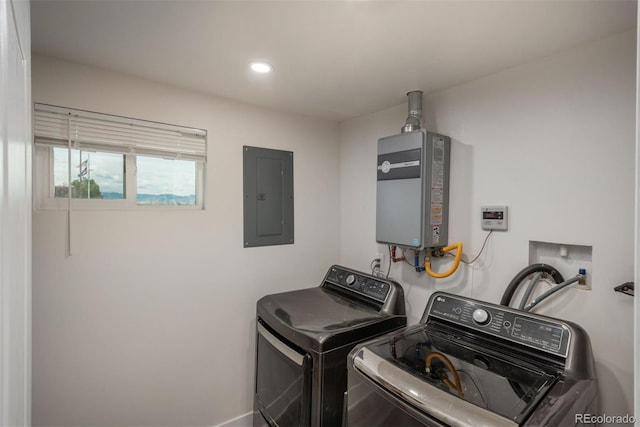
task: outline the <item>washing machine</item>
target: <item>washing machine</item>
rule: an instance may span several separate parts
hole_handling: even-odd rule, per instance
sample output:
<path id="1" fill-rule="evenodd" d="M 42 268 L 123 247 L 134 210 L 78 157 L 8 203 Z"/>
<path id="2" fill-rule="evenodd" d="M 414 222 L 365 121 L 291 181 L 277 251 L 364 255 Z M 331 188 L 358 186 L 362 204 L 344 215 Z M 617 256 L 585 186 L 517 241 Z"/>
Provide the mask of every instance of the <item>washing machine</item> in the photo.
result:
<path id="1" fill-rule="evenodd" d="M 277 426 L 281 427 L 302 426 L 340 426 L 343 421 L 347 383 L 347 356 L 356 344 L 406 326 L 404 294 L 401 286 L 393 281 L 341 266 L 331 266 L 319 286 L 266 296 L 257 301 L 255 390 L 253 426 Z"/>
<path id="2" fill-rule="evenodd" d="M 572 426 L 581 424 L 581 414 L 598 414 L 597 380 L 589 337 L 581 327 L 573 323 L 437 291 L 431 297 L 419 324 L 357 346 L 351 352 L 348 359 L 348 400 L 347 418 L 349 427 L 402 426 L 494 426 L 498 427 L 535 426 Z"/>

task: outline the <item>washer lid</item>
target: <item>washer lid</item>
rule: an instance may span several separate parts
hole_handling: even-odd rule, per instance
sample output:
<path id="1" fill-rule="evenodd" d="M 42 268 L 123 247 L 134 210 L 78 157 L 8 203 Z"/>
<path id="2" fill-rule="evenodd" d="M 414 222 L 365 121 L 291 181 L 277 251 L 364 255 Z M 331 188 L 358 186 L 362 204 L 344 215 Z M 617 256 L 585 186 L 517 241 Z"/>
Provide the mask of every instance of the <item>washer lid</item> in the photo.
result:
<path id="1" fill-rule="evenodd" d="M 406 316 L 387 315 L 365 305 L 347 299 L 332 290 L 321 287 L 310 288 L 265 296 L 257 302 L 257 314 L 267 325 L 302 349 L 321 352 L 357 342 L 406 325 Z"/>
<path id="2" fill-rule="evenodd" d="M 397 334 L 366 343 L 352 351 L 351 358 L 355 369 L 415 407 L 450 426 L 465 427 L 478 425 L 505 426 L 515 427 L 522 424 L 541 403 L 544 397 L 561 378 L 557 367 L 538 364 L 511 353 L 506 347 L 492 346 L 476 338 L 435 327 L 416 325 Z M 562 394 L 576 396 L 575 390 L 564 380 Z"/>
<path id="3" fill-rule="evenodd" d="M 499 427 L 519 427 L 516 422 L 469 402 L 434 386 L 381 357 L 364 346 L 354 357 L 354 366 L 385 388 L 414 406 L 448 425 L 458 427 L 469 427 L 481 425 Z"/>

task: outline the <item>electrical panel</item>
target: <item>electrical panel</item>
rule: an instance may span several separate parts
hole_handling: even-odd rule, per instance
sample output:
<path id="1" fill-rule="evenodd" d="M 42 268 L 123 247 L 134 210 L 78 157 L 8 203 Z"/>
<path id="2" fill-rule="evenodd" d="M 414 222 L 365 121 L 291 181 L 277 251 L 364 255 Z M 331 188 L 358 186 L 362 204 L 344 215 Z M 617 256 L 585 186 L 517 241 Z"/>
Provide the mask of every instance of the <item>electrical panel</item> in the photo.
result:
<path id="1" fill-rule="evenodd" d="M 289 151 L 276 150 L 257 147 L 243 146 L 244 229 L 244 247 L 250 247 L 287 244 L 294 244 L 293 161 L 293 153 Z"/>
<path id="2" fill-rule="evenodd" d="M 378 139 L 376 219 L 376 241 L 380 243 L 415 249 L 446 247 L 448 239 L 449 180 L 450 168 L 450 137 L 419 129 L 412 131 Z"/>

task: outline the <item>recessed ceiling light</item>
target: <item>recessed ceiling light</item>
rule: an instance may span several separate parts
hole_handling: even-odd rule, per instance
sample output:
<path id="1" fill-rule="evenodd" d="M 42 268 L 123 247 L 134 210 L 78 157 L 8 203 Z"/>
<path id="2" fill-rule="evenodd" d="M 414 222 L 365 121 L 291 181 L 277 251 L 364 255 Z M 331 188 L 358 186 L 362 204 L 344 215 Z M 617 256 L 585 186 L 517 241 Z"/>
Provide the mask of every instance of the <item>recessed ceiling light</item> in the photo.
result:
<path id="1" fill-rule="evenodd" d="M 256 61 L 250 63 L 250 67 L 254 72 L 259 73 L 268 73 L 272 71 L 272 67 L 269 63 Z"/>

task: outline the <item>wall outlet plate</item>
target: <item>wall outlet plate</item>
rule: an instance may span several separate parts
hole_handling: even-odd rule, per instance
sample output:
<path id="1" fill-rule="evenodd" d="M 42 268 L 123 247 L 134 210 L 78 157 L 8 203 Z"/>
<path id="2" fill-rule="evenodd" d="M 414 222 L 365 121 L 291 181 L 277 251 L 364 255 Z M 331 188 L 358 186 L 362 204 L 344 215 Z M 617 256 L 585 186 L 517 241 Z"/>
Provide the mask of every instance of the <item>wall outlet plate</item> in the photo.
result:
<path id="1" fill-rule="evenodd" d="M 386 254 L 382 252 L 379 252 L 378 254 L 377 252 L 375 258 L 380 260 L 378 270 L 381 271 L 387 271 L 385 270 L 386 266 L 385 262 L 386 260 Z"/>

